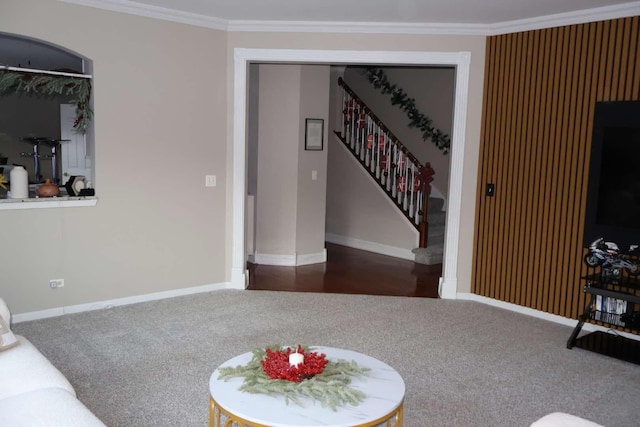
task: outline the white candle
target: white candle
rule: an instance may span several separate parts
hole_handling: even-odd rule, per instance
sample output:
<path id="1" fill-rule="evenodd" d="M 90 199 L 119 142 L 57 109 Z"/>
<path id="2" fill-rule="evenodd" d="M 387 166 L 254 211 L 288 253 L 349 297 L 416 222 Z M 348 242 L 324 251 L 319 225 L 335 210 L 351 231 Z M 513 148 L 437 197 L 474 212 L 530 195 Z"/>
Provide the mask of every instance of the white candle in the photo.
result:
<path id="1" fill-rule="evenodd" d="M 303 364 L 304 362 L 304 355 L 296 352 L 297 353 L 291 353 L 289 356 L 289 361 L 290 365 L 297 367 L 298 367 L 299 364 Z"/>

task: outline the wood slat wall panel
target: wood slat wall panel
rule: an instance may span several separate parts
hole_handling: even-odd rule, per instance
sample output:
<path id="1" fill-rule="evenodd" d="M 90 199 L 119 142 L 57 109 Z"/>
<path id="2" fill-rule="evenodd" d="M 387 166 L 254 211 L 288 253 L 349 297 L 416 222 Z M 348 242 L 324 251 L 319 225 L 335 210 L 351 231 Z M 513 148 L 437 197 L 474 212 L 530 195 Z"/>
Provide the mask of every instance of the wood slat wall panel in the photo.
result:
<path id="1" fill-rule="evenodd" d="M 531 230 L 532 224 L 532 211 L 527 204 L 528 198 L 528 188 L 534 184 L 534 179 L 532 178 L 533 164 L 530 160 L 533 156 L 533 131 L 537 128 L 535 115 L 537 111 L 535 107 L 536 91 L 536 85 L 529 83 L 528 90 L 525 94 L 528 99 L 526 112 L 524 118 L 526 125 L 522 127 L 525 132 L 523 136 L 523 144 L 525 145 L 523 162 L 525 165 L 523 169 L 525 175 L 525 179 L 521 195 L 522 199 L 521 203 L 524 214 L 522 229 Z M 525 72 L 537 73 L 541 63 L 538 56 L 540 51 L 540 33 L 533 33 L 529 32 L 526 39 L 527 53 L 531 58 L 531 67 L 525 68 Z M 524 272 L 528 271 L 532 261 L 531 256 L 533 252 L 526 239 L 520 236 L 523 259 L 522 266 L 519 277 L 521 277 Z M 521 280 L 517 279 L 520 283 L 521 291 L 521 299 L 515 303 L 522 305 L 530 306 L 531 302 L 531 287 L 527 287 Z M 525 80 L 526 76 L 521 78 Z"/>
<path id="2" fill-rule="evenodd" d="M 479 274 L 484 277 L 487 273 L 485 261 L 482 255 L 488 253 L 487 247 L 488 239 L 483 238 L 488 235 L 487 229 L 489 221 L 485 220 L 487 208 L 480 209 L 479 198 L 477 201 L 476 210 L 479 214 L 477 228 L 477 232 L 474 238 L 474 246 L 478 255 L 476 259 Z M 484 85 L 485 92 L 489 95 L 484 97 L 483 102 L 483 125 L 481 131 L 481 140 L 488 139 L 493 140 L 492 125 L 493 121 L 484 120 L 485 116 L 493 117 L 493 95 L 494 81 L 496 73 L 489 73 L 489 63 L 485 62 Z M 486 176 L 492 157 L 481 151 L 479 154 L 480 158 L 479 171 L 479 175 Z M 485 183 L 478 180 L 477 194 L 485 194 Z M 478 291 L 483 294 L 487 291 L 486 286 L 487 282 L 478 283 Z M 494 51 L 495 46 L 487 46 L 487 55 L 494 56 Z"/>
<path id="3" fill-rule="evenodd" d="M 477 216 L 472 293 L 576 319 L 586 301 L 579 278 L 585 273 L 582 242 L 594 106 L 598 100 L 640 100 L 640 16 L 612 20 L 488 37 L 478 187 Z M 496 184 L 495 197 L 485 197 L 487 183 Z"/>
<path id="4" fill-rule="evenodd" d="M 576 162 L 569 162 L 572 153 L 579 155 L 579 149 L 577 139 L 569 129 L 575 129 L 575 121 L 578 104 L 578 96 L 572 96 L 578 92 L 580 78 L 573 78 L 570 85 L 565 86 L 568 98 L 568 107 L 562 121 L 567 124 L 563 128 L 563 140 L 567 140 L 567 162 L 570 166 L 565 169 L 564 182 L 568 183 L 564 187 L 563 197 L 564 205 L 563 210 L 566 214 L 565 227 L 561 232 L 569 234 L 578 235 L 578 231 L 575 227 L 575 202 L 575 191 L 571 190 L 577 187 L 576 179 L 577 171 Z M 570 27 L 569 49 L 567 78 L 574 76 L 575 68 L 579 65 L 582 54 L 581 27 Z M 579 249 L 578 241 L 568 241 L 569 245 L 564 254 L 564 260 L 557 266 L 560 270 L 560 283 L 567 283 L 572 279 L 568 273 L 576 268 L 576 259 L 570 256 Z M 569 306 L 568 301 L 568 295 L 559 288 L 559 301 L 555 312 L 566 312 Z M 567 268 L 560 267 L 565 264 Z"/>

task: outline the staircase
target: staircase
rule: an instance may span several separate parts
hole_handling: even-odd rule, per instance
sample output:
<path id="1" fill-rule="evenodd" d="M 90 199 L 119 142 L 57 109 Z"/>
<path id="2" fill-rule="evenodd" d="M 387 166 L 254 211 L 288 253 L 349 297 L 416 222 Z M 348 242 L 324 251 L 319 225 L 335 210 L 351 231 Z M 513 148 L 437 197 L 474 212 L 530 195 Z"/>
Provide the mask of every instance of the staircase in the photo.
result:
<path id="1" fill-rule="evenodd" d="M 378 184 L 399 209 L 419 232 L 419 248 L 412 250 L 416 255 L 416 262 L 427 264 L 437 264 L 442 262 L 444 235 L 445 214 L 442 210 L 444 200 L 429 197 L 434 172 L 429 163 L 423 165 L 393 134 L 353 91 L 340 77 L 338 84 L 342 90 L 342 130 L 333 132 Z"/>
<path id="2" fill-rule="evenodd" d="M 427 214 L 429 226 L 428 231 L 428 246 L 416 248 L 411 251 L 415 254 L 415 262 L 430 265 L 442 263 L 445 231 L 446 214 L 442 209 L 444 204 L 444 200 L 439 198 L 429 198 L 429 201 Z"/>

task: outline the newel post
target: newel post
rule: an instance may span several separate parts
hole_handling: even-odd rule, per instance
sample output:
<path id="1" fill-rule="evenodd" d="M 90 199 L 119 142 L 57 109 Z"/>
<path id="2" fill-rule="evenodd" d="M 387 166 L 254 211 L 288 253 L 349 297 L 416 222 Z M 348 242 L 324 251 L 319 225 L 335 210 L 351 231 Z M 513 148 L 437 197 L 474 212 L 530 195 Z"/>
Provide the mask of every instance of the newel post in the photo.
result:
<path id="1" fill-rule="evenodd" d="M 428 215 L 427 217 L 429 199 L 431 187 L 431 183 L 433 180 L 433 176 L 435 172 L 431 167 L 429 163 L 426 163 L 426 165 L 420 168 L 419 175 L 423 200 L 422 203 L 422 209 L 420 213 L 419 236 L 419 248 L 426 248 L 428 241 Z"/>

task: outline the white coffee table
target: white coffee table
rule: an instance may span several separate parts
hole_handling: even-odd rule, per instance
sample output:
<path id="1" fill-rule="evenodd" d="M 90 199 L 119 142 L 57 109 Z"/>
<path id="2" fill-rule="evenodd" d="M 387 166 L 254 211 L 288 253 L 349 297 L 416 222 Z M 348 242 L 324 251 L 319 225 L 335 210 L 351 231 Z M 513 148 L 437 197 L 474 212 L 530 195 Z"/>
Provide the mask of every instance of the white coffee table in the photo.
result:
<path id="1" fill-rule="evenodd" d="M 210 427 L 233 426 L 245 426 L 258 427 L 271 426 L 286 427 L 331 426 L 339 427 L 352 426 L 376 426 L 380 425 L 401 427 L 403 423 L 403 403 L 405 392 L 405 385 L 401 376 L 390 366 L 372 357 L 356 352 L 337 348 L 312 346 L 310 350 L 325 354 L 328 360 L 353 360 L 360 366 L 372 370 L 365 376 L 353 378 L 350 386 L 365 393 L 366 399 L 357 406 L 341 406 L 335 411 L 329 408 L 323 408 L 320 403 L 307 398 L 301 398 L 302 406 L 292 403 L 287 404 L 283 396 L 271 396 L 263 394 L 252 394 L 238 391 L 245 378 L 233 378 L 227 381 L 219 380 L 219 368 L 214 371 L 210 379 Z M 223 363 L 220 367 L 233 367 L 247 364 L 254 355 L 250 352 L 233 358 Z"/>

